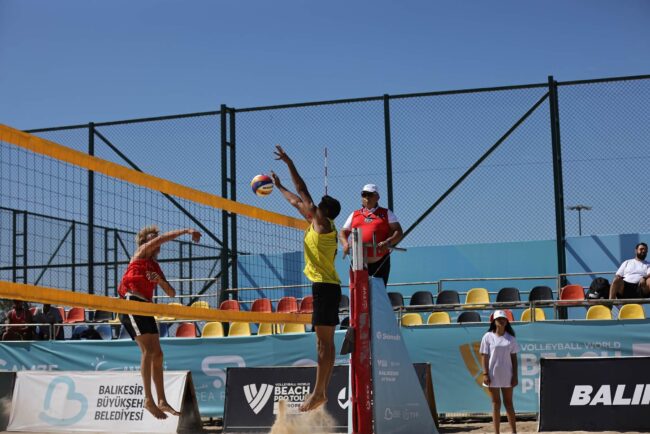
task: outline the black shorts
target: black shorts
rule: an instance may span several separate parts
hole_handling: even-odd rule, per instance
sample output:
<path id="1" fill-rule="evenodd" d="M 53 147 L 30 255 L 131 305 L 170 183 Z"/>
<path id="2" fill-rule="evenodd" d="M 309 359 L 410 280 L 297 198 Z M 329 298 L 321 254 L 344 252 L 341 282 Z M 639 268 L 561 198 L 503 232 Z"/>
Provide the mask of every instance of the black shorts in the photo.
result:
<path id="1" fill-rule="evenodd" d="M 159 334 L 159 332 L 155 318 L 150 316 L 146 316 L 126 314 L 119 314 L 120 321 L 133 340 L 138 336 L 145 334 Z M 146 302 L 151 303 L 147 300 L 132 294 L 127 294 L 124 299 L 132 301 Z"/>
<path id="2" fill-rule="evenodd" d="M 339 317 L 338 313 L 341 296 L 341 286 L 338 284 L 315 282 L 312 285 L 313 304 L 312 323 L 313 326 L 336 326 L 339 322 Z"/>
<path id="3" fill-rule="evenodd" d="M 388 280 L 390 272 L 390 255 L 387 255 L 378 261 L 374 263 L 368 263 L 368 273 L 369 277 L 377 277 L 383 280 L 385 285 L 387 285 Z"/>
<path id="4" fill-rule="evenodd" d="M 626 281 L 623 281 L 624 287 L 623 294 L 618 296 L 619 299 L 623 299 L 644 298 L 643 294 L 639 287 L 639 283 L 630 283 Z"/>

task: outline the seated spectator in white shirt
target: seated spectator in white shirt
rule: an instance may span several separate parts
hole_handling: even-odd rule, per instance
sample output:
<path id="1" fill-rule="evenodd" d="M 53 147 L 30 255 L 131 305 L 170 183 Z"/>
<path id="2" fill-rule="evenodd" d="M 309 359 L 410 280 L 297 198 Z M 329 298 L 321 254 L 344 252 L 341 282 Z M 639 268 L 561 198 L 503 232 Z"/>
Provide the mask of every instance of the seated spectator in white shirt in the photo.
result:
<path id="1" fill-rule="evenodd" d="M 620 299 L 639 298 L 650 297 L 650 292 L 649 281 L 650 275 L 650 264 L 645 259 L 647 255 L 648 247 L 646 243 L 638 243 L 635 247 L 635 258 L 624 261 L 617 271 L 614 279 L 611 285 L 609 297 L 611 299 L 619 298 Z"/>

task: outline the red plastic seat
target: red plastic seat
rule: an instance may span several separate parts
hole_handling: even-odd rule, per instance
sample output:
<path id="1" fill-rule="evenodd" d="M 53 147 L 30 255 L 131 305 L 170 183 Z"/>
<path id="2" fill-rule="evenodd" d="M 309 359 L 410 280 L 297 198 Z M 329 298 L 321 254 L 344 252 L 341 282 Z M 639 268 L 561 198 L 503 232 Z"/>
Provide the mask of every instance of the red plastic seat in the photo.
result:
<path id="1" fill-rule="evenodd" d="M 239 302 L 236 300 L 224 300 L 220 305 L 219 309 L 222 310 L 232 310 L 239 311 L 240 309 Z"/>
<path id="2" fill-rule="evenodd" d="M 251 309 L 251 311 L 256 312 L 272 312 L 272 307 L 271 300 L 267 298 L 264 298 L 260 299 L 256 299 L 253 303 Z"/>
<path id="3" fill-rule="evenodd" d="M 301 300 L 299 310 L 300 313 L 313 313 L 313 296 L 306 296 Z"/>
<path id="4" fill-rule="evenodd" d="M 178 337 L 192 338 L 196 338 L 196 327 L 195 323 L 191 322 L 185 322 L 180 324 L 176 330 L 175 336 Z"/>
<path id="5" fill-rule="evenodd" d="M 65 317 L 64 323 L 73 323 L 84 322 L 86 321 L 85 316 L 85 308 L 81 307 L 72 307 L 67 313 Z"/>
<path id="6" fill-rule="evenodd" d="M 290 313 L 294 313 L 298 312 L 298 307 L 296 298 L 288 296 L 286 297 L 282 297 L 279 301 L 276 310 L 276 312 Z"/>

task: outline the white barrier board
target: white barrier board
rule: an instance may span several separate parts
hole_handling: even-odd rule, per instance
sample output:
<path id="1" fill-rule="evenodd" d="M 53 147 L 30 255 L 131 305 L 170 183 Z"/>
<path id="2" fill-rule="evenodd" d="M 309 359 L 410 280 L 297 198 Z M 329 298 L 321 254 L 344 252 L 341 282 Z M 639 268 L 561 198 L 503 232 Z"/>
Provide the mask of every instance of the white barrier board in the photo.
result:
<path id="1" fill-rule="evenodd" d="M 173 371 L 164 373 L 166 397 L 171 406 L 181 411 L 181 417 L 169 415 L 165 420 L 157 420 L 143 408 L 144 394 L 140 372 L 108 371 L 95 372 L 75 371 L 25 371 L 17 373 L 8 430 L 13 431 L 42 432 L 79 432 L 83 431 L 121 433 L 176 433 L 180 426 L 201 426 L 190 374 L 188 371 Z M 152 382 L 152 391 L 155 399 L 155 387 Z"/>

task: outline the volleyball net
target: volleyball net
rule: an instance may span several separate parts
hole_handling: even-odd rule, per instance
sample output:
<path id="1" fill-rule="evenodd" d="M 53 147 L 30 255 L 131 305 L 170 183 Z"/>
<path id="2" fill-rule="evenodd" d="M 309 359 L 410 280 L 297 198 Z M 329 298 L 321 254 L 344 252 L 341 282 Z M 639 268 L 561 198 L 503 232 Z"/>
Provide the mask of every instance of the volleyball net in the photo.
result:
<path id="1" fill-rule="evenodd" d="M 151 307 L 158 314 L 177 318 L 216 319 L 207 313 L 187 307 L 200 300 L 216 309 L 224 299 L 238 299 L 243 310 L 248 310 L 254 299 L 265 298 L 276 301 L 285 296 L 304 297 L 308 288 L 303 273 L 302 235 L 306 225 L 305 221 L 233 201 L 90 155 L 0 124 L 0 297 L 93 308 L 107 308 L 109 303 L 115 312 L 135 313 L 143 307 L 112 298 L 109 302 L 96 297 L 115 297 L 120 280 L 136 247 L 134 237 L 139 229 L 148 225 L 157 225 L 161 232 L 186 227 L 197 228 L 203 235 L 198 245 L 182 237 L 164 245 L 158 259 L 167 278 L 176 289 L 177 297 L 157 301 L 161 303 L 179 303 L 183 306 Z M 286 322 L 308 322 L 308 314 L 280 320 Z"/>

